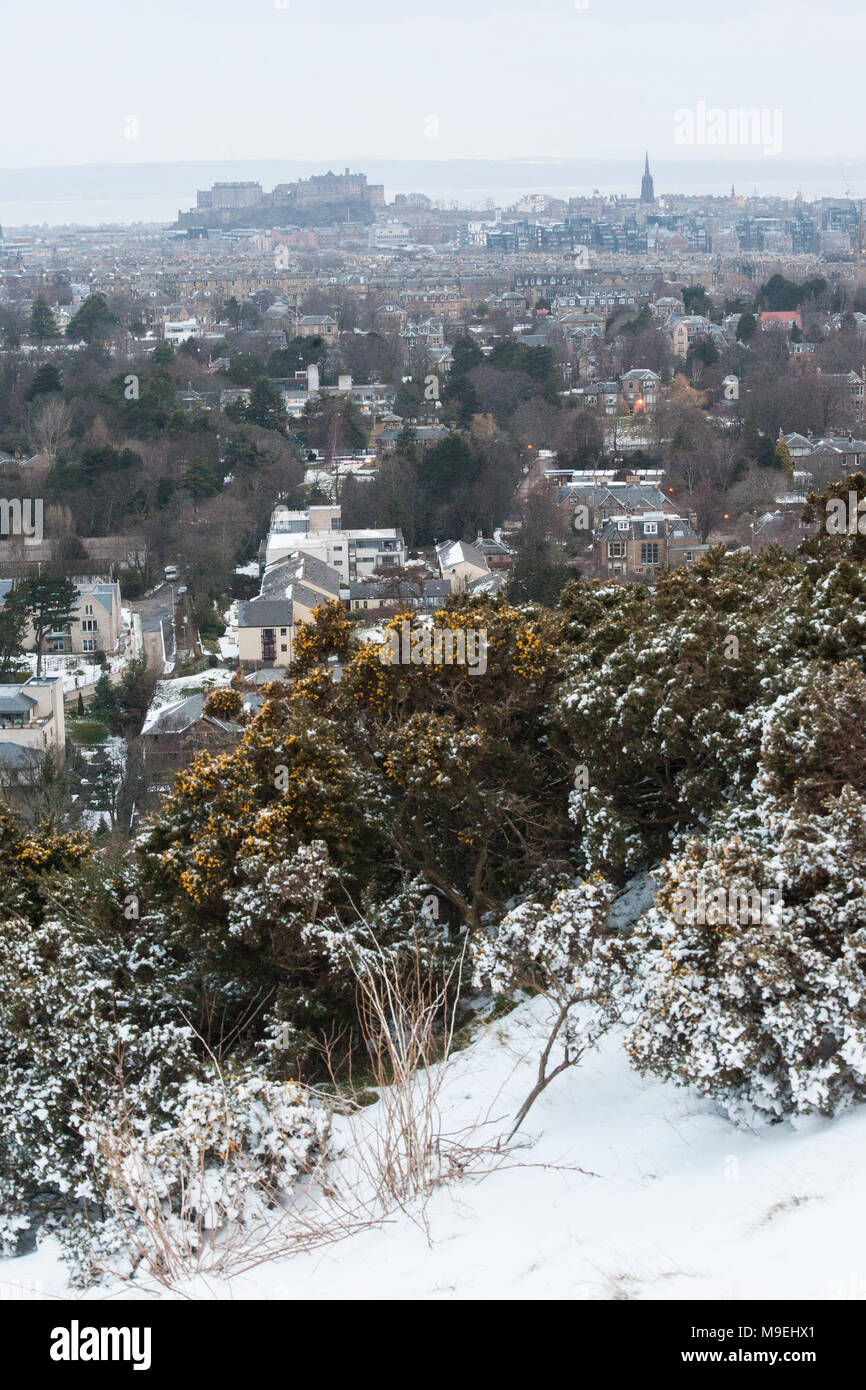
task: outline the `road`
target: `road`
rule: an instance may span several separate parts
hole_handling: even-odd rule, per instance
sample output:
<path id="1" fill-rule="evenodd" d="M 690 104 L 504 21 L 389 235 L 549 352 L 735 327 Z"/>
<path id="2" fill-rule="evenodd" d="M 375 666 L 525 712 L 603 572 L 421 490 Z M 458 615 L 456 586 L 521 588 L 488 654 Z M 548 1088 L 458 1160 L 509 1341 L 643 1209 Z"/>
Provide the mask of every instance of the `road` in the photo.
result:
<path id="1" fill-rule="evenodd" d="M 172 608 L 172 584 L 165 582 L 145 598 L 128 602 L 127 606 L 133 611 L 144 617 L 170 616 Z"/>

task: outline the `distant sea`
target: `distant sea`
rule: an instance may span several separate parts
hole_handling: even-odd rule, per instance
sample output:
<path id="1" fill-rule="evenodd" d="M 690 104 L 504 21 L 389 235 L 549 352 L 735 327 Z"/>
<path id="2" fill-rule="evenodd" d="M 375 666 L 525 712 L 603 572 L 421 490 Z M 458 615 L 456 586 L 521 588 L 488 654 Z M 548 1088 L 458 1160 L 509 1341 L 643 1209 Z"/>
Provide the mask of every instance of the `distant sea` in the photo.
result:
<path id="1" fill-rule="evenodd" d="M 72 198 L 42 201 L 14 201 L 0 200 L 0 222 L 5 234 L 42 228 L 68 226 L 93 227 L 122 224 L 146 223 L 151 224 L 171 224 L 177 219 L 178 205 L 173 199 L 162 197 L 96 199 Z"/>

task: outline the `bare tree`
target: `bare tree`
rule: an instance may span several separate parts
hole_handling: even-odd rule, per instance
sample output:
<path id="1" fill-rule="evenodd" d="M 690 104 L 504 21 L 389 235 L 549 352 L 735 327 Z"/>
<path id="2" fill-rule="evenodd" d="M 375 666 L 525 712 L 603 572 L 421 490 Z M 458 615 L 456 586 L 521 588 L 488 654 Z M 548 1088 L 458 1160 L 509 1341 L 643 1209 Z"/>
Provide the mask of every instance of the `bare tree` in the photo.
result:
<path id="1" fill-rule="evenodd" d="M 32 416 L 28 426 L 28 438 L 34 451 L 49 459 L 53 465 L 56 461 L 60 450 L 68 438 L 71 422 L 71 412 L 67 404 L 58 397 L 51 397 Z"/>

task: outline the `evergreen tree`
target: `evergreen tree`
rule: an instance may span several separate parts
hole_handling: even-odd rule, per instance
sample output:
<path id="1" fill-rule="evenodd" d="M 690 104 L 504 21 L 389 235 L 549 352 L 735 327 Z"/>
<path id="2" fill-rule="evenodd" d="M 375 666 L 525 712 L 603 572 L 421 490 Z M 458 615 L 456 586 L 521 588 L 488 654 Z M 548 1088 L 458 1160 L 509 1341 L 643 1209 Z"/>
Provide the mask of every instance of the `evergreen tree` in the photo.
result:
<path id="1" fill-rule="evenodd" d="M 39 340 L 45 340 L 59 337 L 59 330 L 53 314 L 44 295 L 39 294 L 34 301 L 31 313 L 30 328 L 31 336 Z"/>

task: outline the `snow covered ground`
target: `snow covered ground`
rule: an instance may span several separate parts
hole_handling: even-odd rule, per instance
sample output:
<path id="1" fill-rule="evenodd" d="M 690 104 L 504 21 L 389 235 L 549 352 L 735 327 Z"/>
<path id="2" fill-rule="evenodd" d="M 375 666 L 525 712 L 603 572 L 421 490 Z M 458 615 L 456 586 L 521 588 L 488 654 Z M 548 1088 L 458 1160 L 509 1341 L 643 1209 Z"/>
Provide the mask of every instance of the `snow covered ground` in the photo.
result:
<path id="1" fill-rule="evenodd" d="M 106 670 L 115 674 L 123 671 L 133 659 L 141 655 L 142 643 L 140 615 L 122 607 L 121 614 L 124 633 L 123 651 L 108 658 L 106 667 L 93 661 L 85 654 L 58 653 L 44 652 L 42 667 L 44 675 L 62 675 L 64 693 L 73 693 L 77 690 L 95 685 Z M 20 664 L 28 666 L 31 674 L 35 675 L 37 664 L 36 652 L 24 652 L 20 659 Z"/>
<path id="2" fill-rule="evenodd" d="M 239 650 L 238 621 L 238 601 L 234 599 L 226 612 L 226 625 L 224 633 L 218 640 L 220 655 L 225 659 L 237 659 Z"/>
<path id="3" fill-rule="evenodd" d="M 741 1132 L 695 1094 L 634 1075 L 617 1036 L 579 1068 L 558 1078 L 529 1113 L 522 1146 L 496 1171 L 440 1187 L 425 1205 L 395 1213 L 387 1223 L 316 1251 L 262 1265 L 243 1277 L 189 1284 L 179 1294 L 208 1299 L 623 1299 L 864 1299 L 866 1289 L 866 1107 L 834 1121 L 816 1120 Z M 482 1138 L 507 1131 L 507 1121 L 531 1087 L 546 1005 L 536 999 L 486 1027 L 471 1045 L 453 1059 L 443 1095 L 443 1128 L 450 1131 L 491 1116 Z M 64 1292 L 64 1276 L 56 1248 L 49 1244 L 30 1256 L 0 1263 L 0 1298 L 52 1297 Z M 106 1298 L 104 1288 L 88 1296 Z"/>

